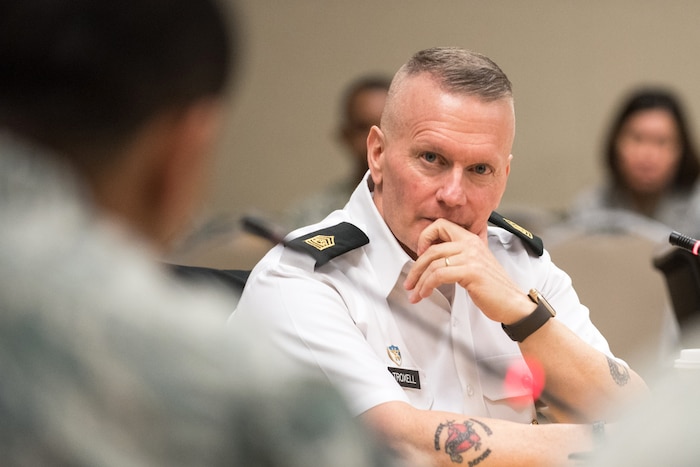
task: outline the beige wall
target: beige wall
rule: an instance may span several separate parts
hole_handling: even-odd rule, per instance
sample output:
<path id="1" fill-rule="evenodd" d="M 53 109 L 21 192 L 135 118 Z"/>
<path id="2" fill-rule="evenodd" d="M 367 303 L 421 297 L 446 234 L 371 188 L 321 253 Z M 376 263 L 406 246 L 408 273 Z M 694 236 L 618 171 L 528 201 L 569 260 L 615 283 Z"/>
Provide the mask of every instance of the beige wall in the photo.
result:
<path id="1" fill-rule="evenodd" d="M 599 150 L 601 137 L 612 109 L 623 92 L 640 83 L 663 83 L 675 88 L 685 100 L 693 123 L 700 114 L 700 65 L 698 61 L 700 2 L 659 0 L 520 0 L 494 1 L 441 0 L 243 0 L 238 9 L 244 19 L 246 54 L 230 117 L 212 175 L 207 212 L 237 215 L 255 210 L 274 214 L 292 200 L 342 176 L 350 168 L 333 138 L 339 94 L 350 79 L 360 73 L 377 71 L 392 73 L 416 50 L 435 45 L 456 45 L 482 52 L 494 59 L 513 80 L 516 100 L 517 131 L 512 172 L 504 203 L 562 209 L 575 193 L 600 178 Z"/>

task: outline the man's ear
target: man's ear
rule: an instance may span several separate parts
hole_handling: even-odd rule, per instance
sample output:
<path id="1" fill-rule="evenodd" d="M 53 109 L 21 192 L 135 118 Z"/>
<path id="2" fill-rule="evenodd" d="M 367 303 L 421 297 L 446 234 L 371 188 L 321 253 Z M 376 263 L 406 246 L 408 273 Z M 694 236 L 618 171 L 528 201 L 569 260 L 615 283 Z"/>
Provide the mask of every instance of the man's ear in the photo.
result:
<path id="1" fill-rule="evenodd" d="M 381 185 L 382 173 L 382 160 L 385 148 L 385 136 L 378 126 L 372 126 L 367 138 L 367 152 L 368 164 L 373 182 L 377 186 Z"/>
<path id="2" fill-rule="evenodd" d="M 213 145 L 221 125 L 222 115 L 222 107 L 221 102 L 213 100 L 203 100 L 177 112 L 165 125 L 152 176 L 153 199 L 154 209 L 159 215 L 153 220 L 158 222 L 152 226 L 155 239 L 160 245 L 167 247 L 180 235 L 190 220 L 201 199 L 205 181 L 207 177 L 213 150 Z"/>

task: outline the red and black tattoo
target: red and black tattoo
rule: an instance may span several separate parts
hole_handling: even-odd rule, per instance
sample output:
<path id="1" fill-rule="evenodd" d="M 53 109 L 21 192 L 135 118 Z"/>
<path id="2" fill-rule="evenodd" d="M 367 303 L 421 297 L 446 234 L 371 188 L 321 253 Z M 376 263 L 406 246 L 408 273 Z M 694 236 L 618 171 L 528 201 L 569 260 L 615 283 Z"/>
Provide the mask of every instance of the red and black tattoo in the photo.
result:
<path id="1" fill-rule="evenodd" d="M 464 459 L 462 455 L 473 449 L 474 452 L 481 450 L 482 444 L 482 436 L 477 433 L 476 425 L 481 428 L 486 436 L 492 435 L 492 430 L 482 422 L 474 419 L 469 419 L 460 424 L 453 421 L 448 421 L 444 424 L 440 424 L 437 428 L 434 439 L 434 446 L 436 451 L 440 451 L 440 438 L 442 433 L 445 428 L 447 429 L 447 438 L 444 444 L 444 451 L 449 455 L 452 462 L 461 463 Z M 469 467 L 475 466 L 491 454 L 491 450 L 488 448 L 468 462 Z"/>

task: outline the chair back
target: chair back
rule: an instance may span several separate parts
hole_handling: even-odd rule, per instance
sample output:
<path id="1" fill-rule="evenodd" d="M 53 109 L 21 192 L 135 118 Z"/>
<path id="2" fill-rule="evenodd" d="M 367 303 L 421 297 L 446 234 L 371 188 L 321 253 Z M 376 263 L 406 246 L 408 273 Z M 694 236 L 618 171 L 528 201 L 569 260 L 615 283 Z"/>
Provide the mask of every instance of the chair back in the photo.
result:
<path id="1" fill-rule="evenodd" d="M 653 265 L 654 252 L 658 249 L 658 244 L 647 238 L 629 233 L 580 233 L 569 237 L 547 248 L 555 264 L 569 274 L 582 303 L 589 308 L 591 320 L 606 338 L 614 354 L 628 362 L 630 366 L 641 374 L 658 370 L 660 365 L 670 364 L 677 347 L 678 331 L 663 276 Z"/>

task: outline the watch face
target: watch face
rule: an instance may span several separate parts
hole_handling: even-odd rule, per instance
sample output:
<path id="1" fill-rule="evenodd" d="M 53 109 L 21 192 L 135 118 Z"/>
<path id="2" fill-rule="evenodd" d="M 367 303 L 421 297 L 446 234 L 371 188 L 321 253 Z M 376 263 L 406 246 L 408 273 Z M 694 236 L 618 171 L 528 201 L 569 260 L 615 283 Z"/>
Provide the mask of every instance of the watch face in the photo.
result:
<path id="1" fill-rule="evenodd" d="M 554 309 L 540 292 L 535 289 L 531 289 L 528 294 L 533 301 L 538 304 L 542 304 L 550 313 L 552 317 L 556 316 L 556 312 Z"/>

